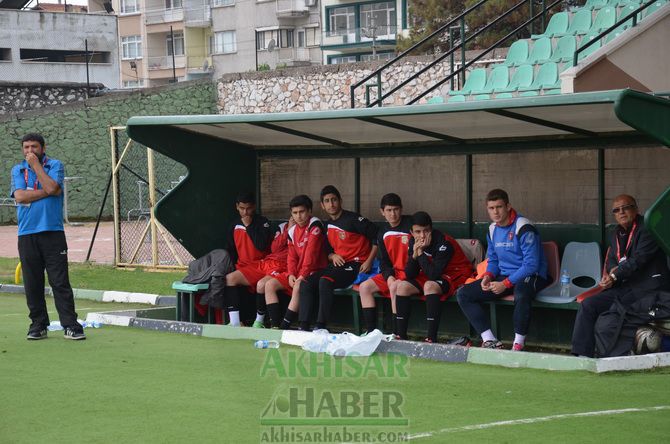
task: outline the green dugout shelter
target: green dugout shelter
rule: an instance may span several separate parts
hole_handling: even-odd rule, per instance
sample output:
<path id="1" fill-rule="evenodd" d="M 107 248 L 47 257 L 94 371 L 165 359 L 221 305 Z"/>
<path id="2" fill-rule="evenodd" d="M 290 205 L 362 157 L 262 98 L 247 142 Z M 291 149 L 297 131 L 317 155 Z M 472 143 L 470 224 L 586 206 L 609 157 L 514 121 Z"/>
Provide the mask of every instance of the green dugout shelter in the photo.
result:
<path id="1" fill-rule="evenodd" d="M 590 224 L 549 223 L 540 228 L 544 238 L 563 242 L 571 239 L 604 241 L 606 228 L 605 177 L 604 153 L 611 147 L 670 146 L 670 100 L 630 90 L 612 91 L 429 105 L 275 114 L 131 117 L 127 124 L 128 135 L 135 140 L 185 165 L 189 172 L 186 178 L 157 204 L 155 212 L 159 220 L 195 258 L 223 245 L 225 229 L 235 214 L 234 199 L 239 190 L 256 190 L 261 211 L 265 211 L 280 183 L 272 183 L 273 174 L 266 174 L 265 193 L 260 192 L 263 160 L 339 158 L 352 160 L 352 201 L 344 203 L 350 208 L 359 209 L 361 202 L 361 162 L 371 158 L 392 157 L 400 161 L 408 157 L 458 155 L 465 158 L 458 193 L 464 195 L 462 217 L 444 224 L 457 237 L 484 237 L 485 224 L 475 222 L 474 212 L 482 199 L 474 194 L 472 156 L 502 153 L 537 152 L 551 150 L 597 150 L 596 191 L 597 220 Z M 665 250 L 670 255 L 670 191 L 668 187 L 646 213 L 646 222 Z M 309 174 L 303 170 L 284 171 L 282 186 L 294 175 Z M 505 170 L 484 172 L 502 177 L 515 172 Z M 668 185 L 668 177 L 659 177 L 665 189 Z M 397 180 L 407 180 L 401 172 Z M 424 188 L 422 192 L 441 192 Z M 272 163 L 265 163 L 266 168 L 272 169 Z M 561 194 L 561 188 L 551 192 Z M 408 202 L 413 196 L 404 195 Z"/>

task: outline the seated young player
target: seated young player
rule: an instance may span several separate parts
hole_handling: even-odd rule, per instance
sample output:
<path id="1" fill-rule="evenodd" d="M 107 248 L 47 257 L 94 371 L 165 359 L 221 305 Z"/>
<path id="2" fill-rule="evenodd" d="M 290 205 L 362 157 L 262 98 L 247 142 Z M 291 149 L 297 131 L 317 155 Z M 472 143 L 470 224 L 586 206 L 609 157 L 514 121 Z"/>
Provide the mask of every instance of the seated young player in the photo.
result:
<path id="1" fill-rule="evenodd" d="M 318 300 L 319 305 L 316 329 L 325 329 L 330 316 L 334 297 L 334 290 L 350 286 L 355 280 L 359 272 L 368 273 L 377 250 L 376 241 L 377 227 L 372 222 L 356 213 L 342 209 L 340 192 L 334 186 L 328 185 L 322 189 L 320 195 L 322 208 L 329 216 L 327 228 L 327 247 L 329 264 L 319 275 L 318 284 L 312 280 L 307 280 L 301 284 L 300 293 L 300 321 L 303 326 L 309 322 L 309 317 L 312 311 L 313 304 Z"/>
<path id="2" fill-rule="evenodd" d="M 411 304 L 410 295 L 421 295 L 426 304 L 428 331 L 425 342 L 436 342 L 441 312 L 441 302 L 454 294 L 457 290 L 473 272 L 472 265 L 465 255 L 455 239 L 433 228 L 431 218 L 428 213 L 421 211 L 413 214 L 411 230 L 412 238 L 409 243 L 408 252 L 408 257 L 405 269 L 406 279 L 397 284 L 396 294 L 398 334 L 401 339 L 406 339 Z"/>
<path id="3" fill-rule="evenodd" d="M 287 222 L 279 224 L 270 248 L 270 253 L 265 258 L 250 265 L 243 267 L 238 270 L 244 277 L 249 282 L 249 286 L 256 289 L 256 318 L 252 326 L 256 328 L 265 328 L 264 322 L 266 311 L 265 288 L 266 283 L 272 279 L 274 275 L 285 273 L 287 269 L 288 243 L 288 231 L 295 223 L 291 217 Z"/>
<path id="4" fill-rule="evenodd" d="M 366 328 L 366 332 L 372 332 L 376 327 L 376 315 L 374 293 L 379 293 L 391 300 L 393 316 L 393 333 L 397 335 L 396 322 L 396 292 L 397 284 L 405 278 L 405 267 L 408 257 L 408 249 L 411 227 L 411 216 L 402 215 L 402 200 L 396 193 L 389 193 L 382 197 L 379 210 L 386 221 L 379 230 L 377 237 L 378 254 L 380 259 L 380 273 L 368 279 L 359 285 L 359 290 Z"/>
<path id="5" fill-rule="evenodd" d="M 299 305 L 301 284 L 305 281 L 309 281 L 313 283 L 318 280 L 318 272 L 326 266 L 327 262 L 324 246 L 325 240 L 322 222 L 317 218 L 312 216 L 313 201 L 306 195 L 299 195 L 290 200 L 291 219 L 295 222 L 287 231 L 288 256 L 287 261 L 287 272 L 273 272 L 265 284 L 264 288 L 267 310 L 273 328 L 288 329 L 297 316 Z M 288 292 L 291 296 L 288 308 L 283 318 L 280 311 L 278 291 Z M 304 321 L 300 323 L 301 330 L 309 328 L 309 323 Z"/>
<path id="6" fill-rule="evenodd" d="M 271 242 L 272 234 L 269 221 L 264 217 L 255 214 L 256 209 L 255 198 L 251 193 L 244 192 L 237 195 L 236 206 L 239 216 L 232 222 L 228 231 L 227 248 L 228 252 L 235 264 L 236 270 L 226 276 L 226 289 L 225 298 L 231 326 L 240 326 L 239 308 L 241 291 L 246 291 L 241 286 L 249 287 L 250 283 L 242 272 L 246 267 L 257 267 L 257 263 L 266 256 Z"/>

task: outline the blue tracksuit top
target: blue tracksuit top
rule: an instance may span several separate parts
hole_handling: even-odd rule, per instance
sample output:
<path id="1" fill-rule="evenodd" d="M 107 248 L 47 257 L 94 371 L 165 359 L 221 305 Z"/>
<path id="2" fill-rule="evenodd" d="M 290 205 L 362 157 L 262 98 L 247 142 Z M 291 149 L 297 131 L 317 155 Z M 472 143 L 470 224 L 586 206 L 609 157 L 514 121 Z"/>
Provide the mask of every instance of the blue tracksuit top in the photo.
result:
<path id="1" fill-rule="evenodd" d="M 528 219 L 511 210 L 510 216 L 511 222 L 508 226 L 499 226 L 493 222 L 489 227 L 487 255 L 488 259 L 487 272 L 496 276 L 504 276 L 508 278 L 511 284 L 515 285 L 527 277 L 537 274 L 546 280 L 547 274 L 547 261 L 544 254 L 540 237 L 537 230 Z"/>

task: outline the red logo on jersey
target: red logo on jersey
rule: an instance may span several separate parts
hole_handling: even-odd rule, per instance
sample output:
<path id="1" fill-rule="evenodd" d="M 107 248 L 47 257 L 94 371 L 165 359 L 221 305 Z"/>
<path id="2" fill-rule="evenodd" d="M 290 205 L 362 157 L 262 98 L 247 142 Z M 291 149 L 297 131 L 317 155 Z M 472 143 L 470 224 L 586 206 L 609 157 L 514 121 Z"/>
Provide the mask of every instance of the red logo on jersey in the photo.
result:
<path id="1" fill-rule="evenodd" d="M 513 240 L 514 234 L 511 230 L 508 235 L 508 238 L 511 242 L 512 238 Z"/>
<path id="2" fill-rule="evenodd" d="M 312 235 L 319 235 L 320 233 L 320 229 L 318 227 L 314 227 L 311 232 Z"/>

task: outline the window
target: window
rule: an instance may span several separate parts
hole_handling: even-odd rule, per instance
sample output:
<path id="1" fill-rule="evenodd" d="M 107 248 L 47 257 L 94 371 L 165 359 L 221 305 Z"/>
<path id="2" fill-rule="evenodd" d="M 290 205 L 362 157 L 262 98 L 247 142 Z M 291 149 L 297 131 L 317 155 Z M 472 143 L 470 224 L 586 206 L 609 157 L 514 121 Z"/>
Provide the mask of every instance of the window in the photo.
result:
<path id="1" fill-rule="evenodd" d="M 226 6 L 233 5 L 235 4 L 235 0 L 213 0 L 212 2 L 212 6 Z"/>
<path id="2" fill-rule="evenodd" d="M 305 31 L 303 30 L 301 30 L 297 32 L 298 43 L 297 46 L 300 47 L 304 47 L 306 46 L 305 39 Z"/>
<path id="3" fill-rule="evenodd" d="M 122 59 L 136 59 L 142 57 L 142 43 L 141 36 L 129 36 L 125 37 L 122 37 Z"/>
<path id="4" fill-rule="evenodd" d="M 126 14 L 135 13 L 139 12 L 139 0 L 121 0 L 120 5 L 121 10 L 121 14 Z"/>
<path id="5" fill-rule="evenodd" d="M 389 60 L 393 57 L 393 53 L 391 52 L 386 52 L 382 53 L 377 53 L 377 54 L 373 56 L 372 54 L 363 54 L 360 56 L 360 60 L 363 61 L 384 60 Z"/>
<path id="6" fill-rule="evenodd" d="M 182 7 L 182 0 L 165 0 L 165 8 L 168 9 L 177 9 Z"/>
<path id="7" fill-rule="evenodd" d="M 174 55 L 179 56 L 184 55 L 184 36 L 182 32 L 174 33 Z M 172 50 L 173 48 L 172 43 L 172 39 L 169 33 L 166 38 L 167 54 L 169 56 L 173 55 Z"/>
<path id="8" fill-rule="evenodd" d="M 357 59 L 355 55 L 353 56 L 338 56 L 330 58 L 330 64 L 339 64 L 350 63 L 354 63 L 358 60 Z"/>
<path id="9" fill-rule="evenodd" d="M 143 79 L 138 79 L 140 80 L 128 80 L 130 81 L 124 80 L 122 83 L 122 87 L 125 88 L 140 88 L 144 86 L 143 83 Z"/>
<path id="10" fill-rule="evenodd" d="M 265 37 L 265 32 L 257 32 L 256 35 L 256 49 L 258 50 L 262 50 L 266 48 Z"/>
<path id="11" fill-rule="evenodd" d="M 11 61 L 11 48 L 0 48 L 0 61 Z"/>
<path id="12" fill-rule="evenodd" d="M 366 37 L 372 38 L 373 33 L 376 37 L 394 35 L 396 31 L 396 15 L 395 2 L 385 2 L 381 3 L 368 4 L 360 6 L 360 20 L 361 28 L 367 32 Z"/>
<path id="13" fill-rule="evenodd" d="M 222 32 L 216 32 L 212 38 L 212 53 L 216 54 L 219 53 L 231 53 L 236 52 L 236 31 L 224 31 Z"/>
<path id="14" fill-rule="evenodd" d="M 285 29 L 281 29 L 280 32 L 280 41 L 281 45 L 279 45 L 283 48 L 287 48 L 295 46 L 294 45 L 294 32 L 293 30 Z"/>
<path id="15" fill-rule="evenodd" d="M 340 35 L 354 32 L 355 26 L 355 7 L 351 6 L 352 7 L 344 7 L 334 8 L 329 10 L 329 15 L 330 35 Z"/>

